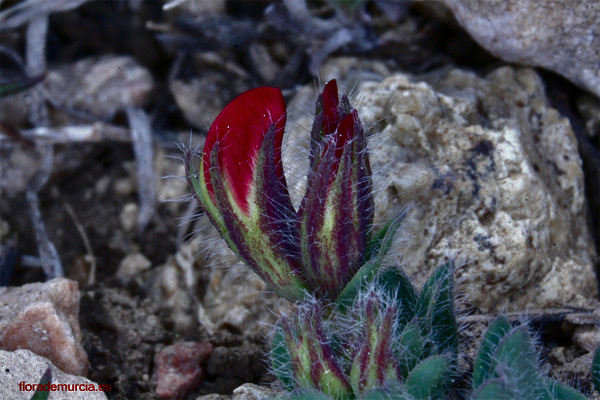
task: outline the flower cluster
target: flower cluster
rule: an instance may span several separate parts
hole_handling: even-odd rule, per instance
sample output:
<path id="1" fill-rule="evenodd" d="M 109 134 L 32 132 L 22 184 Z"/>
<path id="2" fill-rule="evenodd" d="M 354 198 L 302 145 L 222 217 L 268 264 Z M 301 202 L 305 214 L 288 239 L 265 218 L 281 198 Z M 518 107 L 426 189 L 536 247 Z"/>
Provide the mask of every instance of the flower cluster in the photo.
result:
<path id="1" fill-rule="evenodd" d="M 372 233 L 373 203 L 371 173 L 364 132 L 357 114 L 346 96 L 339 97 L 336 80 L 328 83 L 318 98 L 312 131 L 307 190 L 297 211 L 292 205 L 281 161 L 281 149 L 286 120 L 285 103 L 280 89 L 264 87 L 248 91 L 235 99 L 219 114 L 208 132 L 198 171 L 193 164 L 194 150 L 187 151 L 188 181 L 210 220 L 234 252 L 280 295 L 291 300 L 300 300 L 296 312 L 282 318 L 275 327 L 271 342 L 270 358 L 274 374 L 290 392 L 289 399 L 362 400 L 396 399 L 417 400 L 449 398 L 457 377 L 459 355 L 458 332 L 454 307 L 454 264 L 451 260 L 433 272 L 419 292 L 398 266 L 381 266 L 395 234 L 405 216 L 401 214 L 377 231 Z M 490 325 L 474 362 L 469 397 L 475 400 L 496 399 L 584 399 L 580 393 L 544 376 L 539 367 L 534 342 L 525 326 L 514 327 L 501 316 Z M 599 350 L 594 360 L 595 382 L 600 382 L 600 354 Z"/>
<path id="2" fill-rule="evenodd" d="M 335 299 L 365 262 L 368 234 L 372 223 L 373 205 L 371 175 L 365 136 L 357 111 L 352 108 L 347 97 L 339 98 L 337 84 L 334 79 L 327 84 L 318 99 L 311 137 L 310 169 L 307 175 L 307 191 L 297 212 L 292 205 L 281 161 L 281 149 L 286 119 L 286 108 L 281 90 L 269 87 L 257 88 L 244 93 L 233 100 L 218 116 L 210 128 L 201 158 L 199 171 L 195 170 L 191 161 L 187 163 L 189 181 L 209 218 L 233 251 L 277 293 L 290 300 L 302 299 L 307 292 L 321 298 Z"/>

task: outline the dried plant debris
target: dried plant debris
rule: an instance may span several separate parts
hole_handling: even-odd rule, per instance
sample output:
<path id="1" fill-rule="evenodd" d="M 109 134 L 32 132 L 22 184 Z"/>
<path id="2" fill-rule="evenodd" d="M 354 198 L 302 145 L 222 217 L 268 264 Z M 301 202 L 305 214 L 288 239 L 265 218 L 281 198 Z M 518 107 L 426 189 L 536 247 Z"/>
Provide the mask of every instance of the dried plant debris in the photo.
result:
<path id="1" fill-rule="evenodd" d="M 42 163 L 37 173 L 30 182 L 26 194 L 26 199 L 28 204 L 31 221 L 35 232 L 41 264 L 46 276 L 48 280 L 64 276 L 62 264 L 56 248 L 49 238 L 46 229 L 40 210 L 38 192 L 46 183 L 52 170 L 54 154 L 52 146 L 45 146 L 42 156 Z"/>
<path id="2" fill-rule="evenodd" d="M 363 11 L 361 7 L 345 7 L 343 3 L 336 3 L 332 2 L 334 14 L 332 18 L 324 19 L 314 15 L 305 0 L 285 0 L 281 3 L 273 4 L 266 10 L 265 18 L 277 29 L 284 32 L 291 32 L 299 36 L 306 46 L 306 51 L 311 60 L 309 70 L 313 76 L 317 76 L 319 67 L 327 57 L 334 52 L 341 49 L 353 52 L 365 52 L 377 46 L 377 40 L 373 33 L 368 16 Z M 361 2 L 354 2 L 360 6 Z"/>
<path id="3" fill-rule="evenodd" d="M 138 231 L 142 231 L 146 226 L 154 215 L 156 199 L 155 176 L 153 166 L 154 157 L 152 139 L 152 132 L 148 115 L 142 109 L 130 107 L 126 110 L 130 125 L 134 149 L 136 158 L 139 204 L 140 209 L 138 215 Z"/>
<path id="4" fill-rule="evenodd" d="M 166 33 L 160 33 L 155 36 L 165 47 L 171 50 L 192 52 L 201 51 L 209 51 L 237 47 L 243 47 L 256 38 L 258 33 L 256 23 L 246 18 L 240 19 L 231 17 L 224 15 L 209 15 L 196 17 L 188 16 L 178 16 L 173 22 L 173 26 L 177 31 Z"/>
<path id="5" fill-rule="evenodd" d="M 6 30 L 13 29 L 29 22 L 41 16 L 48 15 L 52 13 L 67 11 L 78 7 L 89 0 L 56 0 L 52 1 L 38 0 L 23 0 L 8 8 L 0 12 L 0 30 Z"/>

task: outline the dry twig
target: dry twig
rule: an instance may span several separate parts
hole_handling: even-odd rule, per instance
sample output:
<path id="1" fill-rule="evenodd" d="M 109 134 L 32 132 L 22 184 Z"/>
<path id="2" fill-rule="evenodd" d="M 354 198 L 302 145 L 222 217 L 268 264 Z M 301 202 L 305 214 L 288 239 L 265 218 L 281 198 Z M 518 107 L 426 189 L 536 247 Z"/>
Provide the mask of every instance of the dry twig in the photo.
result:
<path id="1" fill-rule="evenodd" d="M 42 162 L 39 170 L 30 183 L 26 193 L 26 199 L 29 206 L 30 217 L 34 228 L 40 260 L 46 276 L 49 279 L 64 276 L 62 265 L 56 248 L 49 238 L 42 217 L 39 205 L 38 191 L 46 184 L 52 169 L 53 161 L 53 151 L 52 144 L 44 147 L 42 157 Z"/>
<path id="2" fill-rule="evenodd" d="M 129 130 L 113 125 L 100 122 L 88 125 L 78 125 L 55 127 L 49 127 L 41 126 L 20 131 L 20 133 L 25 139 L 42 144 L 61 144 L 83 142 L 102 142 L 106 141 L 127 142 L 131 142 L 131 137 Z M 8 134 L 4 134 L 0 128 L 0 143 L 8 140 L 12 135 Z"/>
<path id="3" fill-rule="evenodd" d="M 52 13 L 66 11 L 73 9 L 88 1 L 89 0 L 55 0 L 51 1 L 45 0 L 24 0 L 0 12 L 0 30 L 4 30 L 13 29 L 30 22 L 42 16 L 46 17 Z"/>
<path id="4" fill-rule="evenodd" d="M 78 232 L 81 237 L 87 252 L 85 258 L 90 264 L 90 270 L 88 276 L 88 285 L 92 285 L 95 281 L 96 271 L 96 259 L 88 236 L 84 228 L 72 207 L 67 201 L 63 199 L 62 203 L 64 208 L 67 213 L 71 218 Z M 57 195 L 59 190 L 56 190 Z"/>
<path id="5" fill-rule="evenodd" d="M 136 161 L 139 200 L 138 231 L 141 233 L 150 221 L 155 211 L 156 196 L 155 181 L 155 175 L 153 165 L 153 157 L 152 134 L 149 117 L 142 109 L 137 108 L 128 107 L 126 111 L 131 129 L 131 133 Z"/>

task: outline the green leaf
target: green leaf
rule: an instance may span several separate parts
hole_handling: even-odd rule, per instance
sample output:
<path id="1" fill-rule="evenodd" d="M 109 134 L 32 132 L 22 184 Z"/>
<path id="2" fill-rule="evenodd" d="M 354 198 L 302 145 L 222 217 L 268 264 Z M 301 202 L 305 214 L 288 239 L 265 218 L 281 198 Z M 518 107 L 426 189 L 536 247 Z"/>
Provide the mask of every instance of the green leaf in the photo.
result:
<path id="1" fill-rule="evenodd" d="M 275 375 L 282 383 L 287 390 L 290 391 L 294 389 L 293 372 L 293 368 L 289 351 L 285 342 L 285 338 L 283 330 L 280 326 L 277 326 L 272 339 L 270 356 L 271 356 L 272 367 Z"/>
<path id="2" fill-rule="evenodd" d="M 395 350 L 395 355 L 402 378 L 406 378 L 422 358 L 424 353 L 424 341 L 421 335 L 419 326 L 417 320 L 415 318 L 407 324 L 398 339 L 397 346 Z"/>
<path id="3" fill-rule="evenodd" d="M 396 299 L 396 303 L 398 307 L 397 325 L 400 330 L 410 321 L 414 318 L 416 310 L 416 306 L 419 296 L 414 287 L 404 273 L 398 268 L 389 268 L 379 274 L 377 281 L 378 287 L 382 288 L 389 296 Z"/>
<path id="4" fill-rule="evenodd" d="M 349 308 L 355 301 L 361 288 L 362 288 L 364 284 L 372 280 L 376 273 L 376 265 L 373 263 L 367 263 L 360 268 L 340 293 L 335 301 L 337 309 L 343 312 Z"/>
<path id="5" fill-rule="evenodd" d="M 489 379 L 478 387 L 477 391 L 474 392 L 472 398 L 474 400 L 521 400 L 516 397 L 516 394 L 511 392 L 511 388 L 507 388 L 502 379 Z"/>
<path id="6" fill-rule="evenodd" d="M 511 326 L 506 318 L 499 316 L 489 326 L 483 338 L 473 369 L 473 390 L 476 390 L 490 375 L 492 371 L 490 371 L 491 362 L 497 349 L 498 345 L 501 340 L 511 330 Z"/>
<path id="7" fill-rule="evenodd" d="M 594 354 L 592 366 L 592 380 L 596 391 L 600 391 L 600 347 L 598 347 L 595 352 Z"/>
<path id="8" fill-rule="evenodd" d="M 50 390 L 36 390 L 36 391 L 29 400 L 47 400 L 50 394 Z M 43 375 L 42 376 L 38 384 L 39 385 L 46 385 L 51 383 L 52 377 L 51 368 L 47 368 Z"/>
<path id="9" fill-rule="evenodd" d="M 367 244 L 365 254 L 365 260 L 367 260 L 352 278 L 340 293 L 336 300 L 336 304 L 339 310 L 343 312 L 355 301 L 359 291 L 364 284 L 373 280 L 377 275 L 383 261 L 393 242 L 394 235 L 406 216 L 405 212 L 399 215 L 383 227 Z"/>
<path id="10" fill-rule="evenodd" d="M 450 261 L 439 268 L 432 274 L 424 286 L 419 298 L 417 305 L 417 314 L 420 323 L 423 336 L 431 338 L 436 347 L 430 350 L 430 354 L 437 353 L 439 354 L 448 352 L 456 359 L 458 352 L 458 343 L 456 322 L 454 310 L 453 280 L 454 266 L 454 262 Z"/>
<path id="11" fill-rule="evenodd" d="M 443 356 L 432 356 L 420 362 L 411 372 L 406 380 L 406 385 L 409 393 L 418 400 L 439 399 L 444 399 L 449 381 L 451 366 L 447 357 Z"/>
<path id="12" fill-rule="evenodd" d="M 533 340 L 526 326 L 511 327 L 510 323 L 503 317 L 498 317 L 489 327 L 484 337 L 474 367 L 473 378 L 474 400 L 496 399 L 512 399 L 516 400 L 525 399 L 548 400 L 581 400 L 586 398 L 580 392 L 550 379 L 543 378 L 538 368 L 537 354 Z"/>
<path id="13" fill-rule="evenodd" d="M 551 394 L 551 400 L 586 400 L 587 398 L 581 393 L 575 389 L 567 386 L 555 381 L 549 379 L 548 382 L 549 390 Z"/>
<path id="14" fill-rule="evenodd" d="M 490 364 L 490 370 L 493 377 L 498 377 L 504 379 L 506 387 L 510 388 L 518 392 L 518 398 L 529 399 L 547 399 L 552 398 L 548 395 L 546 385 L 541 376 L 538 370 L 537 354 L 531 337 L 527 327 L 525 325 L 514 328 L 500 340 L 494 356 Z"/>

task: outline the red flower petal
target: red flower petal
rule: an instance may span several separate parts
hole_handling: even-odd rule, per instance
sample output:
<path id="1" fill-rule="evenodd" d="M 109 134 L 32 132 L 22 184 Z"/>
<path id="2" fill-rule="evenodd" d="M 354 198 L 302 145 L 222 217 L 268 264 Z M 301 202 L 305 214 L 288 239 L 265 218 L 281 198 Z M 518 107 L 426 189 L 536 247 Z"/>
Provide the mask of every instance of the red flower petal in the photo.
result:
<path id="1" fill-rule="evenodd" d="M 323 91 L 323 118 L 322 127 L 324 136 L 327 136 L 335 131 L 339 122 L 339 109 L 338 111 L 339 104 L 338 89 L 336 80 L 334 79 L 327 83 Z"/>
<path id="2" fill-rule="evenodd" d="M 211 199 L 215 202 L 214 191 L 211 181 L 210 154 L 215 143 L 219 143 L 218 163 L 222 175 L 226 181 L 226 185 L 231 191 L 237 204 L 244 212 L 248 211 L 248 196 L 254 175 L 256 155 L 270 126 L 274 123 L 276 128 L 275 143 L 275 160 L 277 167 L 277 175 L 283 179 L 283 168 L 281 164 L 281 145 L 286 119 L 286 108 L 284 98 L 279 88 L 261 87 L 246 92 L 237 97 L 227 105 L 217 117 L 211 126 L 205 142 L 203 156 L 204 180 Z"/>
<path id="3" fill-rule="evenodd" d="M 351 114 L 346 115 L 341 121 L 338 127 L 335 136 L 336 149 L 335 156 L 338 161 L 341 159 L 344 147 L 349 142 L 354 139 L 355 135 L 355 124 L 358 120 L 358 114 L 355 109 Z"/>
<path id="4" fill-rule="evenodd" d="M 333 131 L 326 139 L 327 143 L 322 152 L 321 159 L 326 156 L 329 146 L 335 146 L 334 159 L 331 166 L 329 184 L 331 184 L 337 175 L 340 162 L 345 146 L 355 138 L 355 124 L 358 120 L 358 114 L 356 110 L 351 113 L 344 116 L 337 127 L 337 131 Z"/>

